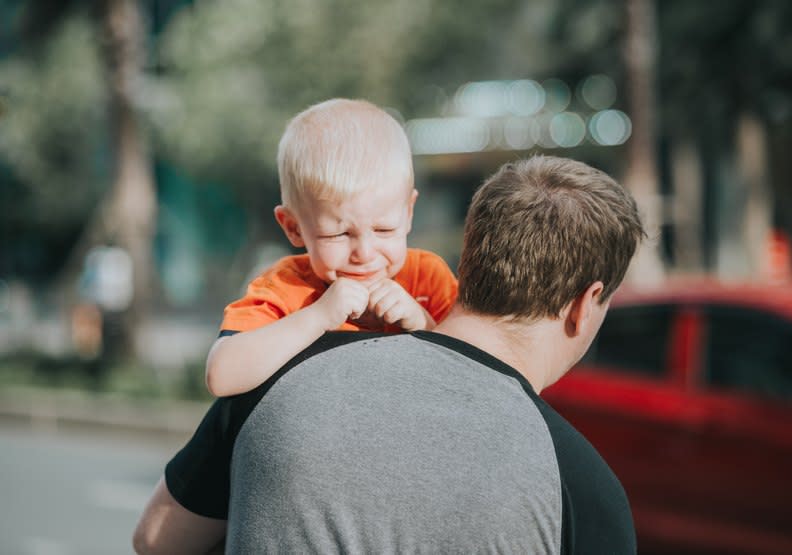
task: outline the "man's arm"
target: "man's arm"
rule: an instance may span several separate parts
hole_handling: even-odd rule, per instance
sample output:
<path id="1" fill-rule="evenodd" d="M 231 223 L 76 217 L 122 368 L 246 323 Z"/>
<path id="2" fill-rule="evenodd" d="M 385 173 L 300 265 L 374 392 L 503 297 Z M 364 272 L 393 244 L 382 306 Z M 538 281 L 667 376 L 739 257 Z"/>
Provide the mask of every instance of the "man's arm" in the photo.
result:
<path id="1" fill-rule="evenodd" d="M 161 478 L 138 523 L 133 536 L 134 551 L 140 555 L 179 554 L 189 555 L 196 554 L 223 554 L 226 525 L 226 521 L 197 515 L 182 507 L 173 497 L 168 490 L 164 480 Z"/>
<path id="2" fill-rule="evenodd" d="M 360 283 L 342 277 L 334 282 L 316 302 L 263 327 L 253 330 L 217 339 L 207 356 L 206 379 L 208 389 L 214 395 L 220 397 L 247 392 L 263 383 L 288 361 L 319 338 L 323 333 L 337 328 L 350 317 L 356 318 L 365 311 L 369 297 L 369 290 Z"/>

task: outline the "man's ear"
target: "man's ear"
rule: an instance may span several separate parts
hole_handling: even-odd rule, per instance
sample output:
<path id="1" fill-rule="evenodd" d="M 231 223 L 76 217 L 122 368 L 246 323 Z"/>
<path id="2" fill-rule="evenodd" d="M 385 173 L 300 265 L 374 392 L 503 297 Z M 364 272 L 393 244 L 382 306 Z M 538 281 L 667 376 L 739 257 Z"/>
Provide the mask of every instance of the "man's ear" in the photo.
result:
<path id="1" fill-rule="evenodd" d="M 562 316 L 565 320 L 565 327 L 566 331 L 569 336 L 576 336 L 586 331 L 586 327 L 591 321 L 591 316 L 595 303 L 600 303 L 604 285 L 601 281 L 596 281 L 570 303 L 562 312 Z"/>
<path id="2" fill-rule="evenodd" d="M 275 219 L 283 230 L 287 238 L 294 247 L 304 247 L 305 244 L 301 234 L 299 223 L 296 216 L 292 210 L 282 205 L 275 206 L 274 213 Z"/>

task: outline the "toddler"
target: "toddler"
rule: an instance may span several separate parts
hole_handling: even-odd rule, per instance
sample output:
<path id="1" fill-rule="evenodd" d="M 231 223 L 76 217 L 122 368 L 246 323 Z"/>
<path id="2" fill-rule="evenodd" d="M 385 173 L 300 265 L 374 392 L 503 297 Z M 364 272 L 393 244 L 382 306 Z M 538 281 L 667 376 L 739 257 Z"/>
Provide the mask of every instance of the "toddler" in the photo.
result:
<path id="1" fill-rule="evenodd" d="M 206 382 L 212 395 L 227 396 L 248 391 L 263 383 L 289 360 L 329 330 L 388 331 L 431 329 L 447 315 L 457 296 L 457 281 L 446 263 L 437 254 L 407 247 L 406 238 L 411 226 L 416 194 L 410 146 L 401 125 L 385 111 L 363 100 L 334 99 L 315 105 L 297 115 L 288 125 L 278 147 L 278 166 L 282 204 L 276 207 L 273 215 L 293 246 L 305 249 L 306 254 L 284 257 L 251 282 L 244 297 L 226 306 L 220 334 L 207 357 Z"/>

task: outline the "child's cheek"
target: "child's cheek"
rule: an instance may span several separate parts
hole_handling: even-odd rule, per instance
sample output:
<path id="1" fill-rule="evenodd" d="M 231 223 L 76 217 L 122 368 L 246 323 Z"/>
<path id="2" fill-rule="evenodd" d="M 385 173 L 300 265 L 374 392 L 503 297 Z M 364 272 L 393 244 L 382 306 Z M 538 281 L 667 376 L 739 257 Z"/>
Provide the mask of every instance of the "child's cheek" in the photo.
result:
<path id="1" fill-rule="evenodd" d="M 346 249 L 340 244 L 329 244 L 322 247 L 320 253 L 321 258 L 325 266 L 330 269 L 335 270 L 343 268 L 348 259 L 348 249 Z"/>

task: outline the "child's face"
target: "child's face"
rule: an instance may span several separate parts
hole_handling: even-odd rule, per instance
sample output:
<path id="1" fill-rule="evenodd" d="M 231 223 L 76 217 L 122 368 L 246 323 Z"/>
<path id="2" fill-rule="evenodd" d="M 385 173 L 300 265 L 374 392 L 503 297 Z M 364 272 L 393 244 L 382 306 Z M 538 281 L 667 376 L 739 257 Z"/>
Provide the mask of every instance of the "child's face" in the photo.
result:
<path id="1" fill-rule="evenodd" d="M 406 256 L 406 237 L 410 230 L 414 203 L 418 192 L 405 185 L 380 187 L 358 193 L 347 199 L 336 201 L 313 199 L 304 199 L 296 211 L 279 205 L 275 212 L 276 218 L 294 246 L 306 248 L 314 273 L 324 281 L 329 283 L 341 277 L 359 280 L 368 284 L 394 276 L 402 269 Z"/>

